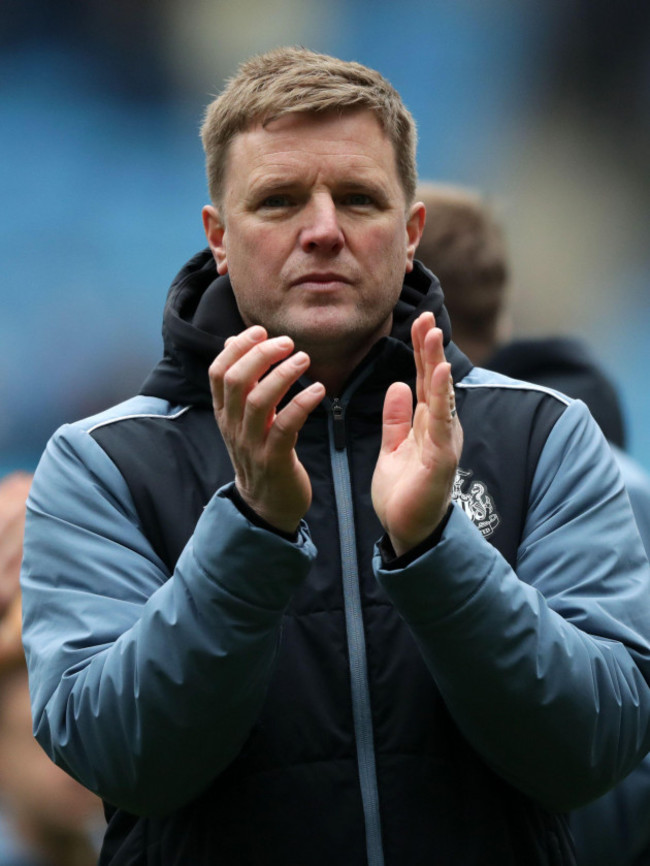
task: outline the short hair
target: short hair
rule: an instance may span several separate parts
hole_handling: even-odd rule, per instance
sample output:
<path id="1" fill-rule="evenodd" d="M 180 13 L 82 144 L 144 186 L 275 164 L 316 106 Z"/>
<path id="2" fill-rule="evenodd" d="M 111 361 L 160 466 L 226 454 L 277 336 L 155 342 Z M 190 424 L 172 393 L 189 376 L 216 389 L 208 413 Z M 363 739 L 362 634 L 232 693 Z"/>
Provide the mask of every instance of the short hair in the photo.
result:
<path id="1" fill-rule="evenodd" d="M 495 211 L 484 196 L 474 190 L 458 186 L 423 182 L 418 185 L 416 195 L 426 206 L 425 227 L 415 256 L 440 279 L 445 296 L 445 302 L 453 320 L 453 311 L 467 319 L 488 315 L 498 316 L 504 301 L 505 289 L 509 279 L 508 254 L 504 231 Z M 483 286 L 491 291 L 480 291 Z"/>
<path id="2" fill-rule="evenodd" d="M 414 201 L 417 180 L 416 159 L 417 132 L 415 122 L 398 93 L 380 73 L 356 62 L 345 61 L 301 47 L 282 47 L 253 57 L 243 62 L 217 98 L 207 107 L 201 129 L 210 197 L 215 204 L 221 203 L 229 144 L 234 137 L 258 121 L 264 124 L 283 115 L 300 112 L 319 113 L 368 109 L 374 113 L 393 146 L 399 176 L 408 205 Z"/>

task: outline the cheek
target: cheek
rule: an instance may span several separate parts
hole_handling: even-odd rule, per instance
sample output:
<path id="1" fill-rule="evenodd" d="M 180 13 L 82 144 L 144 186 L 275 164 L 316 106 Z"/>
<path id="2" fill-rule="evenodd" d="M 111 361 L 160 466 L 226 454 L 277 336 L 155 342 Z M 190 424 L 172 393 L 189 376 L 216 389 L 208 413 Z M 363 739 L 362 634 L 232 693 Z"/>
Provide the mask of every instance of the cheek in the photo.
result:
<path id="1" fill-rule="evenodd" d="M 278 273 L 287 255 L 282 244 L 282 238 L 278 237 L 278 233 L 262 229 L 255 232 L 243 232 L 237 235 L 236 240 L 228 245 L 227 252 L 228 270 L 235 286 L 239 276 L 239 285 L 258 285 L 263 284 L 265 276 Z"/>
<path id="2" fill-rule="evenodd" d="M 265 257 L 276 257 L 286 254 L 286 250 L 293 247 L 293 232 L 290 226 L 279 222 L 275 223 L 271 222 L 242 226 L 237 233 L 238 254 L 250 256 L 251 253 L 256 253 L 258 258 L 263 261 Z"/>
<path id="3" fill-rule="evenodd" d="M 406 261 L 408 239 L 403 224 L 383 226 L 367 233 L 362 242 L 367 255 L 375 257 L 375 268 L 382 262 Z"/>

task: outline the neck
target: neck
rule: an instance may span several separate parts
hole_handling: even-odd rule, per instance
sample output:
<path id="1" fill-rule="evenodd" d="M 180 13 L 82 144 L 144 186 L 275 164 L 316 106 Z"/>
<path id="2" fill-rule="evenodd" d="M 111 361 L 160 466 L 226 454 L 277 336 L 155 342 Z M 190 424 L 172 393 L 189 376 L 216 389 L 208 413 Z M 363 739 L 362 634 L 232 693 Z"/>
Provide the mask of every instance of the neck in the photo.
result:
<path id="1" fill-rule="evenodd" d="M 316 347 L 305 348 L 310 357 L 311 363 L 307 374 L 311 380 L 321 382 L 325 387 L 327 394 L 330 398 L 340 396 L 347 381 L 351 374 L 366 356 L 372 347 L 364 344 L 362 348 L 352 352 L 349 346 L 338 346 L 338 353 L 328 346 L 323 351 Z"/>
<path id="2" fill-rule="evenodd" d="M 336 397 L 340 395 L 347 380 L 379 340 L 391 332 L 392 316 L 372 333 L 348 334 L 341 335 L 338 339 L 331 337 L 327 339 L 302 341 L 298 337 L 294 337 L 296 350 L 303 350 L 310 356 L 308 375 L 311 380 L 321 382 L 324 386 L 329 397 Z"/>
<path id="3" fill-rule="evenodd" d="M 310 379 L 315 382 L 321 382 L 325 387 L 327 394 L 330 398 L 340 396 L 346 381 L 349 375 L 356 366 L 356 363 L 343 367 L 336 365 L 320 364 L 312 360 L 308 373 Z"/>

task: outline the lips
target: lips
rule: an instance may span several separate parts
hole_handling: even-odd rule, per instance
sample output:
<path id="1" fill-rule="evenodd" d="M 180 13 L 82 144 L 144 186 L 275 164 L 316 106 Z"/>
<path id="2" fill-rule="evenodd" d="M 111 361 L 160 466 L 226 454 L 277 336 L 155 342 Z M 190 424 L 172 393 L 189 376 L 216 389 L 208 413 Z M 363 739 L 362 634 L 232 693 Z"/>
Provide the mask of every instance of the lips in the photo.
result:
<path id="1" fill-rule="evenodd" d="M 313 272 L 301 276 L 292 281 L 290 285 L 295 286 L 307 284 L 327 286 L 333 284 L 347 284 L 351 281 L 346 277 L 340 274 L 332 272 Z"/>

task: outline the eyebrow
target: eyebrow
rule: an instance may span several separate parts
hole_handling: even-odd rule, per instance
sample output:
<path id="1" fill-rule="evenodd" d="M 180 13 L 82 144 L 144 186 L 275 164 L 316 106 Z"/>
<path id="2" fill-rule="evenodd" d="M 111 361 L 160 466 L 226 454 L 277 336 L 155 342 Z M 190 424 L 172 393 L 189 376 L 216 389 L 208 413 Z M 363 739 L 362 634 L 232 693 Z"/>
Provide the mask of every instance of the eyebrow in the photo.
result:
<path id="1" fill-rule="evenodd" d="M 311 188 L 311 184 L 306 184 L 300 178 L 277 174 L 267 176 L 252 184 L 246 197 L 247 201 L 252 202 L 276 193 L 297 193 L 306 188 Z M 380 204 L 385 205 L 389 200 L 389 195 L 383 186 L 363 178 L 346 178 L 336 182 L 331 191 L 334 196 L 356 192 L 367 194 Z"/>
<path id="2" fill-rule="evenodd" d="M 374 198 L 380 202 L 387 202 L 389 197 L 383 186 L 363 179 L 356 178 L 356 179 L 343 182 L 337 185 L 337 191 L 345 193 L 348 192 L 359 192 L 367 194 Z"/>

